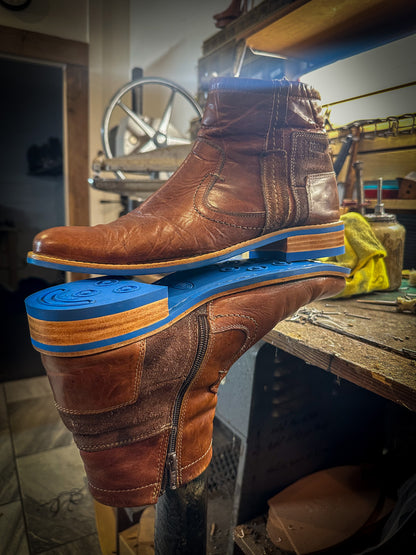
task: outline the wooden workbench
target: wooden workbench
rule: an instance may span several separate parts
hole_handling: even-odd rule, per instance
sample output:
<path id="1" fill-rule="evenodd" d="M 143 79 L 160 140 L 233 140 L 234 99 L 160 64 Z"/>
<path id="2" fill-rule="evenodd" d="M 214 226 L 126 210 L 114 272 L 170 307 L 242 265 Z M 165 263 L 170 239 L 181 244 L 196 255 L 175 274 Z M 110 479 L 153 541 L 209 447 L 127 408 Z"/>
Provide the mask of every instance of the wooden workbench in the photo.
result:
<path id="1" fill-rule="evenodd" d="M 317 324 L 288 319 L 278 324 L 265 338 L 267 342 L 311 364 L 394 402 L 412 411 L 416 411 L 416 314 L 398 313 L 394 306 L 368 305 L 357 302 L 359 300 L 394 300 L 397 296 L 416 292 L 413 287 L 402 291 L 371 294 L 348 299 L 332 299 L 312 303 L 298 310 L 304 320 L 309 320 L 312 313 Z M 267 513 L 235 527 L 233 536 L 237 552 L 249 555 L 283 555 L 282 551 L 272 543 L 266 532 Z M 363 536 L 354 536 L 344 543 L 328 550 L 328 554 L 347 555 L 354 552 L 361 552 L 363 548 L 378 540 Z M 316 315 L 319 311 L 326 313 L 326 317 Z M 401 286 L 408 287 L 408 283 L 404 281 Z M 405 536 L 398 541 L 407 542 Z"/>
<path id="2" fill-rule="evenodd" d="M 325 326 L 333 327 L 335 331 L 310 323 L 300 323 L 288 319 L 276 326 L 265 338 L 267 342 L 309 363 L 401 405 L 416 412 L 416 315 L 407 313 L 398 313 L 392 306 L 370 305 L 358 303 L 356 298 L 320 301 L 308 305 L 309 309 L 321 310 L 326 313 L 337 312 L 341 314 L 327 314 L 331 319 L 323 318 L 316 319 Z M 377 293 L 358 297 L 359 299 L 384 300 L 395 299 L 399 294 L 403 295 L 406 291 L 390 293 Z M 342 326 L 338 331 L 334 323 Z"/>

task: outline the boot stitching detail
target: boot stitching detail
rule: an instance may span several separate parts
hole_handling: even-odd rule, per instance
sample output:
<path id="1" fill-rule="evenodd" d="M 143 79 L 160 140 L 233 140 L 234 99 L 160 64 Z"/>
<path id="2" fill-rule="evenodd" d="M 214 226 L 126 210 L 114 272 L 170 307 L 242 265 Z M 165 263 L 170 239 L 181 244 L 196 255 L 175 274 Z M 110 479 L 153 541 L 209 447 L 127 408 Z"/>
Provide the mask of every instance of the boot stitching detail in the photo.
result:
<path id="1" fill-rule="evenodd" d="M 138 341 L 138 350 L 137 363 L 135 369 L 135 374 L 132 398 L 118 405 L 117 405 L 102 409 L 97 410 L 79 409 L 68 409 L 62 406 L 55 401 L 54 404 L 58 411 L 68 414 L 76 415 L 99 414 L 110 410 L 114 410 L 128 406 L 136 402 L 139 395 L 140 385 L 140 381 L 145 353 L 145 341 Z"/>
<path id="2" fill-rule="evenodd" d="M 189 468 L 202 460 L 207 456 L 212 448 L 212 439 L 208 448 L 204 454 L 194 461 L 193 462 L 181 467 L 182 470 L 187 470 L 185 469 Z"/>
<path id="3" fill-rule="evenodd" d="M 74 441 L 78 448 L 84 451 L 89 452 L 98 452 L 105 449 L 125 446 L 136 442 L 140 440 L 149 439 L 153 437 L 158 435 L 163 432 L 170 429 L 170 424 L 166 424 L 159 429 L 151 432 L 153 433 L 145 433 L 134 436 L 128 439 L 115 442 L 96 444 L 95 443 L 93 447 L 88 445 L 86 442 L 85 444 L 74 434 Z"/>
<path id="4" fill-rule="evenodd" d="M 128 492 L 135 491 L 159 485 L 158 484 L 158 482 L 144 485 L 145 486 L 140 486 L 135 488 L 119 489 L 108 489 L 102 488 L 95 486 L 89 481 L 88 480 L 88 484 L 92 489 L 100 491 L 107 492 L 111 493 L 111 492 L 115 493 Z"/>

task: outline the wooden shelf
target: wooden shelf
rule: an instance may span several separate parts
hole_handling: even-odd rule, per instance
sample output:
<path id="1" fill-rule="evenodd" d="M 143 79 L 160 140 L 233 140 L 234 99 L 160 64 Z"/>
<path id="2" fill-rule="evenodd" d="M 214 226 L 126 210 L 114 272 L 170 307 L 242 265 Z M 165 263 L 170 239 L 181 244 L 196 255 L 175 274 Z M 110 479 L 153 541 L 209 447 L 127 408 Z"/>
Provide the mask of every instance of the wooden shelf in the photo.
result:
<path id="1" fill-rule="evenodd" d="M 380 176 L 385 180 L 393 180 L 402 177 L 415 170 L 416 166 L 416 134 L 411 133 L 394 136 L 386 137 L 363 138 L 359 141 L 357 159 L 363 163 L 363 173 L 365 181 L 376 181 Z M 335 156 L 340 150 L 342 144 L 335 133 L 330 131 L 328 134 L 330 139 L 332 152 Z M 395 201 L 397 205 L 395 208 L 402 210 L 415 210 L 415 204 L 405 206 L 402 202 L 413 202 L 405 200 Z M 346 163 L 338 177 L 338 181 L 345 181 L 348 164 Z"/>
<path id="2" fill-rule="evenodd" d="M 301 324 L 287 320 L 282 322 L 265 336 L 265 340 L 277 347 L 309 363 L 404 406 L 410 410 L 416 411 L 416 359 L 405 356 L 405 351 L 416 356 L 415 316 L 411 314 L 399 313 L 395 311 L 394 307 L 378 305 L 364 305 L 356 302 L 355 298 L 315 302 L 307 306 L 325 311 L 337 311 L 342 314 L 331 317 L 343 326 L 344 330 L 356 338 L 309 323 Z M 390 300 L 398 295 L 394 293 L 375 293 L 367 297 L 373 299 Z"/>
<path id="3" fill-rule="evenodd" d="M 206 56 L 233 43 L 245 40 L 248 46 L 254 49 L 289 58 L 306 61 L 312 66 L 317 67 L 402 37 L 415 31 L 416 6 L 407 0 L 339 0 L 266 0 L 260 4 L 203 43 L 203 54 Z"/>
<path id="4" fill-rule="evenodd" d="M 384 199 L 383 202 L 386 210 L 390 210 L 396 212 L 401 211 L 416 211 L 416 199 Z M 376 199 L 367 199 L 369 203 L 369 208 L 374 208 L 376 204 Z"/>
<path id="5" fill-rule="evenodd" d="M 332 0 L 311 0 L 299 6 L 296 2 L 292 4 L 293 10 L 280 17 L 276 12 L 277 20 L 246 38 L 247 45 L 252 48 L 292 58 L 299 58 L 313 63 L 317 60 L 336 59 L 349 55 L 349 49 L 355 52 L 363 49 L 365 42 L 380 44 L 399 32 L 403 32 L 412 26 L 406 19 L 416 12 L 407 0 L 399 0 L 393 3 L 387 0 Z"/>

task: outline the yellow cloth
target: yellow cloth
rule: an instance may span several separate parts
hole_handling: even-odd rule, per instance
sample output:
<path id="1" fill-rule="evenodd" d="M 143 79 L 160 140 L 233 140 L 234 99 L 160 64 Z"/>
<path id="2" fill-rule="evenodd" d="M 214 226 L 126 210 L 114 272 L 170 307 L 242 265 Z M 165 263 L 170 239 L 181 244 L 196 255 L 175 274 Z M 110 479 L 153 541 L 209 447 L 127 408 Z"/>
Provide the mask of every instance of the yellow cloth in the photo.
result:
<path id="1" fill-rule="evenodd" d="M 350 268 L 351 272 L 346 279 L 346 288 L 336 297 L 349 297 L 355 295 L 368 293 L 372 291 L 387 289 L 389 284 L 384 258 L 387 254 L 383 246 L 374 234 L 370 225 L 362 215 L 354 212 L 349 212 L 340 217 L 344 221 L 345 231 L 345 253 L 334 257 L 325 258 L 324 260 L 333 262 L 345 267 Z"/>

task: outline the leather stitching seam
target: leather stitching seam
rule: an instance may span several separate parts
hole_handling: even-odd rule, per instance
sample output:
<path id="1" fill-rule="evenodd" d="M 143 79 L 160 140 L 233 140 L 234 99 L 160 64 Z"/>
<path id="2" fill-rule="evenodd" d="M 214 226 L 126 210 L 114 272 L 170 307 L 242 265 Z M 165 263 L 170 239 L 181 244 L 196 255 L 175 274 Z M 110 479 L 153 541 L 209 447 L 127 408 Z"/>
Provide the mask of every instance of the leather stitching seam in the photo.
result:
<path id="1" fill-rule="evenodd" d="M 75 441 L 78 448 L 84 451 L 90 452 L 94 452 L 110 448 L 119 447 L 125 446 L 143 439 L 149 439 L 154 436 L 170 428 L 170 425 L 167 424 L 150 433 L 144 433 L 125 440 L 108 443 L 97 444 L 93 447 L 88 448 L 85 444 L 84 446 L 82 441 L 76 440 Z"/>
<path id="2" fill-rule="evenodd" d="M 290 163 L 290 175 L 292 184 L 295 184 L 295 164 L 298 159 L 297 154 L 298 145 L 297 144 L 297 138 L 300 137 L 308 138 L 312 138 L 316 137 L 318 139 L 322 138 L 326 139 L 326 134 L 318 131 L 313 131 L 309 132 L 293 132 L 293 152 Z"/>
<path id="3" fill-rule="evenodd" d="M 305 91 L 306 95 L 291 93 L 289 93 L 288 98 L 300 99 L 309 100 L 321 100 L 320 96 L 316 95 L 313 95 L 313 93 L 309 94 L 309 91 Z M 259 94 L 268 95 L 271 93 L 268 91 L 261 91 L 249 90 L 250 94 Z M 243 90 L 238 88 L 233 89 L 221 88 L 221 92 L 234 93 L 238 90 Z M 211 125 L 201 124 L 201 128 L 210 129 Z M 277 83 L 280 80 L 276 80 Z"/>
<path id="4" fill-rule="evenodd" d="M 241 229 L 254 230 L 262 230 L 264 226 L 247 226 L 239 225 L 212 218 L 209 217 L 204 214 L 194 205 L 194 208 L 197 213 L 202 217 L 210 221 L 224 225 L 226 225 L 232 227 Z M 241 214 L 241 216 L 246 216 L 245 214 Z M 236 215 L 238 214 L 233 214 Z"/>
<path id="5" fill-rule="evenodd" d="M 163 476 L 162 472 L 163 472 L 166 462 L 166 457 L 163 457 L 162 461 L 162 448 L 166 453 L 166 445 L 168 436 L 166 433 L 166 437 L 160 443 L 158 454 L 158 468 L 157 472 L 158 480 L 154 485 L 152 496 L 153 500 L 157 499 L 158 494 L 158 490 Z"/>
<path id="6" fill-rule="evenodd" d="M 248 319 L 255 323 L 255 336 L 257 336 L 258 326 L 258 322 L 253 318 L 249 316 L 243 314 L 235 313 L 231 313 L 227 314 L 219 314 L 211 317 L 215 319 L 223 317 L 236 317 Z M 235 329 L 239 326 L 235 325 L 232 325 L 227 328 L 221 328 L 221 330 L 216 330 L 216 332 L 218 332 L 227 329 Z M 250 333 L 247 334 L 250 336 Z"/>
<path id="7" fill-rule="evenodd" d="M 145 346 L 144 341 L 139 341 L 138 344 L 137 362 L 136 364 L 135 371 L 134 386 L 132 398 L 118 405 L 113 406 L 102 409 L 90 410 L 68 409 L 64 408 L 56 402 L 54 403 L 56 408 L 60 411 L 66 414 L 82 415 L 87 414 L 100 414 L 127 406 L 137 401 L 138 396 L 139 392 L 139 373 L 141 376 L 141 372 L 139 372 L 139 366 L 142 361 L 144 356 Z"/>
<path id="8" fill-rule="evenodd" d="M 208 220 L 235 228 L 258 230 L 264 228 L 260 226 L 242 226 L 211 217 L 205 214 L 198 208 L 196 200 L 198 194 L 208 176 L 213 176 L 212 184 L 206 185 L 205 184 L 206 190 L 203 195 L 203 201 L 211 211 L 233 217 L 252 218 L 263 214 L 263 212 L 252 213 L 244 213 L 220 211 L 211 206 L 207 199 L 207 197 L 217 181 L 225 164 L 225 154 L 223 149 L 219 146 L 206 140 L 200 140 L 204 142 L 215 149 L 220 152 L 220 159 L 214 172 L 207 172 L 203 177 L 196 188 L 193 198 L 193 202 L 194 210 L 202 217 Z"/>
<path id="9" fill-rule="evenodd" d="M 211 390 L 218 385 L 224 377 L 221 375 L 226 375 L 231 367 L 240 357 L 245 351 L 249 347 L 247 347 L 252 341 L 250 330 L 245 326 L 240 325 L 236 324 L 230 324 L 213 333 L 219 333 L 235 329 L 239 331 L 245 332 L 246 337 L 244 342 L 238 351 L 227 363 L 226 369 L 219 370 L 218 373 L 217 380 L 209 386 L 209 391 L 214 394 L 217 392 Z M 253 319 L 247 316 L 246 318 L 249 318 L 254 321 Z M 257 334 L 257 330 L 256 328 L 255 337 Z M 257 322 L 255 322 L 256 327 L 257 329 Z"/>
<path id="10" fill-rule="evenodd" d="M 122 489 L 106 489 L 95 486 L 89 481 L 88 482 L 89 486 L 93 489 L 100 491 L 107 492 L 114 492 L 114 493 L 138 491 L 139 490 L 151 487 L 152 487 L 159 484 L 155 483 L 152 483 L 142 486 L 134 488 Z"/>
<path id="11" fill-rule="evenodd" d="M 205 453 L 200 457 L 198 459 L 187 465 L 182 468 L 184 470 L 194 465 L 199 462 L 208 455 L 212 447 L 212 439 L 209 446 L 209 447 Z"/>
<path id="12" fill-rule="evenodd" d="M 295 166 L 298 160 L 298 138 L 303 137 L 307 139 L 311 139 L 314 138 L 318 140 L 321 138 L 326 139 L 326 134 L 318 131 L 302 132 L 295 131 L 292 135 L 292 150 L 290 164 L 290 182 L 295 198 L 295 218 L 291 225 L 298 225 L 304 220 L 301 213 L 300 214 L 301 204 L 298 191 L 305 188 L 305 184 L 297 185 L 295 178 Z M 307 215 L 309 212 L 309 207 L 304 207 Z"/>
<path id="13" fill-rule="evenodd" d="M 271 221 L 273 209 L 273 199 L 277 204 L 276 183 L 276 171 L 275 164 L 271 163 L 271 182 L 269 186 L 266 184 L 267 178 L 266 173 L 265 160 L 264 160 L 261 168 L 262 174 L 262 185 L 266 211 L 265 224 L 263 228 L 263 234 L 269 232 L 272 227 L 273 222 Z M 276 150 L 276 131 L 274 122 L 276 118 L 279 108 L 280 97 L 277 90 L 276 84 L 274 81 L 273 92 L 273 101 L 271 111 L 269 115 L 269 124 L 266 136 L 266 140 L 265 151 L 269 150 L 270 146 L 270 134 L 272 134 L 272 144 L 273 150 Z"/>

